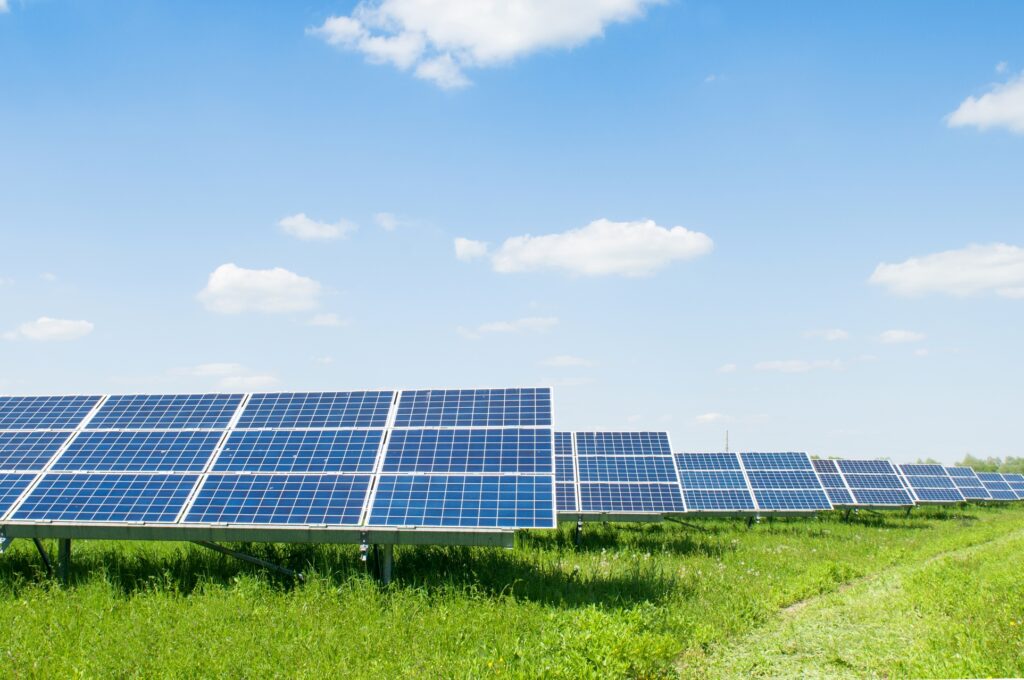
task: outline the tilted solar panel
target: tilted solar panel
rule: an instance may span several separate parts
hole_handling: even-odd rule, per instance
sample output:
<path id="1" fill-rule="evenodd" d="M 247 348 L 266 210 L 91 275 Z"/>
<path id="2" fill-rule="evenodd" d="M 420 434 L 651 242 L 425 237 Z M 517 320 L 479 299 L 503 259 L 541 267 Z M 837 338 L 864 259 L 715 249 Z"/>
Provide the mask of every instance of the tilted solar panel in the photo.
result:
<path id="1" fill-rule="evenodd" d="M 556 432 L 554 434 L 554 447 L 556 456 L 570 456 L 568 457 L 574 456 L 571 432 Z"/>
<path id="2" fill-rule="evenodd" d="M 747 480 L 740 465 L 738 455 L 734 453 L 681 453 L 674 456 L 687 509 L 691 512 L 747 512 L 756 510 L 754 499 Z"/>
<path id="3" fill-rule="evenodd" d="M 330 525 L 335 526 L 358 525 L 365 505 L 371 479 L 369 475 L 319 474 L 312 475 L 296 474 L 246 475 L 214 474 L 208 476 L 201 487 L 184 521 L 190 523 L 268 524 L 273 525 Z"/>
<path id="4" fill-rule="evenodd" d="M 383 472 L 428 472 L 451 473 L 481 472 L 486 473 L 551 473 L 553 469 L 552 434 L 550 430 L 538 428 L 511 428 L 507 429 L 449 429 L 394 430 L 387 444 L 383 467 Z"/>
<path id="5" fill-rule="evenodd" d="M 678 481 L 671 457 L 641 456 L 594 456 L 578 458 L 580 482 L 614 481 L 619 482 L 665 482 L 674 483 Z"/>
<path id="6" fill-rule="evenodd" d="M 842 459 L 834 461 L 836 466 L 850 492 L 853 500 L 852 507 L 908 507 L 914 505 L 914 500 L 903 484 L 895 467 L 888 460 L 867 460 Z"/>
<path id="7" fill-rule="evenodd" d="M 372 473 L 384 434 L 384 430 L 263 430 L 232 432 L 223 447 L 212 469 L 217 472 L 318 473 L 346 472 L 355 473 Z"/>
<path id="8" fill-rule="evenodd" d="M 1002 473 L 1004 479 L 1016 495 L 1018 499 L 1024 499 L 1024 475 L 1017 473 Z"/>
<path id="9" fill-rule="evenodd" d="M 40 471 L 47 464 L 70 437 L 70 432 L 57 432 L 25 431 L 0 433 L 0 471 Z"/>
<path id="10" fill-rule="evenodd" d="M 905 464 L 899 466 L 899 471 L 914 497 L 918 503 L 948 503 L 961 502 L 965 500 L 963 495 L 957 488 L 943 466 L 931 464 Z"/>
<path id="11" fill-rule="evenodd" d="M 562 512 L 569 513 L 577 511 L 575 494 L 576 485 L 572 483 L 556 482 L 556 500 L 558 512 Z"/>
<path id="12" fill-rule="evenodd" d="M 86 426 L 89 430 L 98 429 L 222 429 L 228 426 L 244 397 L 240 394 L 202 394 L 198 395 L 117 395 L 109 397 Z"/>
<path id="13" fill-rule="evenodd" d="M 42 476 L 40 481 L 11 515 L 11 520 L 39 520 L 57 522 L 146 522 L 173 523 L 199 479 L 198 475 L 152 474 L 93 474 L 50 474 Z"/>
<path id="14" fill-rule="evenodd" d="M 1017 496 L 1009 484 L 1000 473 L 986 472 L 977 472 L 977 476 L 986 489 L 990 494 L 992 500 L 1003 501 L 1017 500 Z"/>
<path id="15" fill-rule="evenodd" d="M 0 473 L 0 518 L 2 518 L 10 509 L 15 502 L 36 478 L 36 474 Z"/>
<path id="16" fill-rule="evenodd" d="M 844 480 L 835 461 L 826 459 L 812 459 L 812 465 L 817 473 L 825 492 L 833 506 L 852 507 L 856 504 L 851 493 Z"/>
<path id="17" fill-rule="evenodd" d="M 237 425 L 237 429 L 284 428 L 385 428 L 394 396 L 394 391 L 356 391 L 349 392 L 281 393 L 253 394 L 246 405 Z"/>
<path id="18" fill-rule="evenodd" d="M 74 430 L 102 398 L 98 396 L 0 396 L 0 431 L 7 430 Z"/>
<path id="19" fill-rule="evenodd" d="M 480 427 L 551 426 L 551 388 L 524 388 L 520 389 L 451 390 L 413 390 L 402 391 L 398 405 L 395 427 Z"/>
<path id="20" fill-rule="evenodd" d="M 555 481 L 572 483 L 576 481 L 573 460 L 571 456 L 559 455 L 555 457 Z"/>
<path id="21" fill-rule="evenodd" d="M 778 453 L 740 453 L 740 459 L 751 485 L 757 506 L 760 510 L 808 512 L 818 510 L 830 510 L 832 505 L 820 482 L 807 454 L 794 452 Z"/>
<path id="22" fill-rule="evenodd" d="M 991 494 L 982 483 L 973 469 L 965 467 L 947 467 L 946 470 L 954 484 L 960 491 L 963 496 L 968 500 L 988 500 L 992 498 Z"/>
<path id="23" fill-rule="evenodd" d="M 152 472 L 201 472 L 209 461 L 222 435 L 218 432 L 133 431 L 103 432 L 85 431 L 72 441 L 65 452 L 57 459 L 51 469 L 59 471 Z"/>
<path id="24" fill-rule="evenodd" d="M 576 450 L 578 456 L 627 455 L 633 456 L 654 455 L 671 456 L 672 452 L 666 432 L 576 432 Z"/>
<path id="25" fill-rule="evenodd" d="M 616 483 L 586 483 L 580 482 L 581 512 L 626 513 L 681 513 L 685 510 L 678 483 L 654 483 L 638 484 Z"/>

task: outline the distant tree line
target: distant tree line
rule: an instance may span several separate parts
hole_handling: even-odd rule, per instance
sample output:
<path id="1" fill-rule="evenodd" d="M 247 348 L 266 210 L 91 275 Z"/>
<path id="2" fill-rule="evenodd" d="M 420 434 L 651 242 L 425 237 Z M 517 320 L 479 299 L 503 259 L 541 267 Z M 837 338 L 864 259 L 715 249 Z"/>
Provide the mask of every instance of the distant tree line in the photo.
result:
<path id="1" fill-rule="evenodd" d="M 962 467 L 968 467 L 978 472 L 1024 473 L 1024 458 L 1009 456 L 1005 458 L 993 457 L 981 458 L 968 454 L 956 465 Z M 917 463 L 930 464 L 942 464 L 931 458 L 926 459 L 918 459 Z"/>

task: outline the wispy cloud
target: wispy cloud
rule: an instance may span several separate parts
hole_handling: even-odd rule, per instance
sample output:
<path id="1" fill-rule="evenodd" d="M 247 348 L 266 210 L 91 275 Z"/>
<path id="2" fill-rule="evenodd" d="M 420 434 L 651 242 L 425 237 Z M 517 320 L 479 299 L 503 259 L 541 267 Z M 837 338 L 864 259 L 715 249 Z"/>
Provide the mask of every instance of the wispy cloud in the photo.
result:
<path id="1" fill-rule="evenodd" d="M 989 91 L 979 97 L 971 96 L 967 97 L 954 112 L 947 117 L 947 124 L 951 127 L 960 127 L 969 126 L 984 130 L 992 128 L 1003 128 L 1018 134 L 1024 134 L 1024 74 L 1020 74 L 1004 83 L 998 83 L 990 87 Z"/>
<path id="2" fill-rule="evenodd" d="M 755 365 L 755 370 L 766 372 L 797 373 L 804 373 L 817 370 L 840 370 L 842 367 L 842 362 L 838 360 L 774 360 L 760 362 Z"/>
<path id="3" fill-rule="evenodd" d="M 178 374 L 208 380 L 218 389 L 234 391 L 256 391 L 272 388 L 278 384 L 277 378 L 272 375 L 258 373 L 239 363 L 233 362 L 211 362 L 173 371 Z"/>
<path id="4" fill-rule="evenodd" d="M 311 310 L 317 306 L 321 287 L 318 282 L 282 268 L 260 270 L 240 268 L 231 262 L 219 267 L 211 273 L 206 286 L 197 296 L 201 303 L 210 311 L 227 314 L 234 314 L 251 311 L 266 313 L 279 313 Z"/>
<path id="5" fill-rule="evenodd" d="M 59 319 L 43 316 L 35 320 L 23 323 L 13 330 L 2 334 L 6 340 L 15 340 L 22 339 L 34 341 L 66 341 L 78 339 L 91 333 L 95 327 L 93 323 L 85 320 L 75 320 Z"/>
<path id="6" fill-rule="evenodd" d="M 924 334 L 912 331 L 895 329 L 885 331 L 879 335 L 879 339 L 882 343 L 889 344 L 893 344 L 912 343 L 922 341 L 927 337 Z"/>
<path id="7" fill-rule="evenodd" d="M 320 327 L 341 327 L 346 325 L 345 320 L 335 313 L 321 313 L 313 316 L 309 321 L 309 325 Z"/>
<path id="8" fill-rule="evenodd" d="M 378 212 L 373 217 L 375 224 L 386 231 L 394 231 L 403 223 L 398 217 L 391 213 L 387 212 Z"/>
<path id="9" fill-rule="evenodd" d="M 589 360 L 580 357 L 569 355 L 556 355 L 544 360 L 541 365 L 552 367 L 561 368 L 584 367 L 589 367 L 593 366 L 593 362 Z"/>
<path id="10" fill-rule="evenodd" d="M 469 339 L 479 339 L 487 335 L 498 334 L 525 333 L 538 333 L 547 331 L 559 323 L 556 317 L 526 317 L 510 321 L 498 321 L 482 324 L 474 328 L 459 327 L 456 332 Z"/>
<path id="11" fill-rule="evenodd" d="M 278 223 L 284 233 L 302 240 L 332 240 L 342 238 L 346 236 L 357 229 L 357 225 L 346 220 L 342 220 L 332 223 L 317 221 L 309 217 L 304 213 L 299 213 L 282 219 Z"/>
<path id="12" fill-rule="evenodd" d="M 850 335 L 846 330 L 840 329 L 824 329 L 820 330 L 807 331 L 806 336 L 810 338 L 819 338 L 828 342 L 843 341 L 849 339 Z"/>
<path id="13" fill-rule="evenodd" d="M 488 249 L 488 245 L 484 242 L 460 237 L 454 238 L 454 250 L 456 258 L 461 261 L 469 261 L 486 256 Z"/>
<path id="14" fill-rule="evenodd" d="M 716 412 L 710 412 L 696 416 L 694 420 L 699 424 L 708 424 L 718 422 L 726 419 L 726 415 Z"/>
<path id="15" fill-rule="evenodd" d="M 971 245 L 965 248 L 911 258 L 903 262 L 894 264 L 884 263 L 879 264 L 869 279 L 870 283 L 883 286 L 895 294 L 907 296 L 917 296 L 932 293 L 939 293 L 962 297 L 988 292 L 1007 298 L 1024 298 L 1024 248 L 998 243 L 990 245 Z"/>
<path id="16" fill-rule="evenodd" d="M 718 372 L 723 373 L 733 373 L 738 370 L 738 366 L 734 363 L 726 363 L 718 368 Z"/>

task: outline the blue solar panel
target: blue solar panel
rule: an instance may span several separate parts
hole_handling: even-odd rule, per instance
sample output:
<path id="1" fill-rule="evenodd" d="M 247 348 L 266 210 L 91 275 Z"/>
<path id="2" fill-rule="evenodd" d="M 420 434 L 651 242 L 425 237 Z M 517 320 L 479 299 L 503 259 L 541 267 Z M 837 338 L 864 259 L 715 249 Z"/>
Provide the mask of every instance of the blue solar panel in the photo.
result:
<path id="1" fill-rule="evenodd" d="M 755 510 L 753 498 L 748 490 L 714 490 L 692 489 L 684 491 L 685 500 L 688 510 L 693 512 L 734 511 Z"/>
<path id="2" fill-rule="evenodd" d="M 235 431 L 230 435 L 213 467 L 213 471 L 300 473 L 372 472 L 383 435 L 383 430 L 312 430 L 308 431 Z"/>
<path id="3" fill-rule="evenodd" d="M 560 456 L 573 456 L 572 441 L 572 432 L 554 432 L 554 441 L 555 455 Z"/>
<path id="4" fill-rule="evenodd" d="M 814 469 L 818 474 L 822 486 L 829 500 L 833 506 L 852 506 L 856 503 L 840 472 L 835 460 L 827 459 L 815 459 L 811 461 Z"/>
<path id="5" fill-rule="evenodd" d="M 547 429 L 472 429 L 468 430 L 394 430 L 387 445 L 382 472 L 423 472 L 446 473 L 483 472 L 492 473 L 549 473 L 553 472 L 552 433 Z"/>
<path id="6" fill-rule="evenodd" d="M 399 401 L 395 427 L 472 427 L 495 426 L 499 427 L 550 426 L 552 421 L 550 388 L 525 388 L 518 389 L 460 390 L 432 390 L 402 391 Z"/>
<path id="7" fill-rule="evenodd" d="M 946 503 L 964 501 L 964 496 L 957 488 L 943 466 L 930 464 L 906 464 L 899 466 L 899 470 L 904 480 L 918 502 L 931 503 Z"/>
<path id="8" fill-rule="evenodd" d="M 405 526 L 483 528 L 554 528 L 554 483 L 549 476 L 424 476 L 382 475 L 373 502 L 368 524 L 372 526 Z"/>
<path id="9" fill-rule="evenodd" d="M 913 505 L 913 500 L 905 489 L 882 489 L 861 488 L 853 490 L 857 503 L 861 505 L 880 506 L 908 506 Z"/>
<path id="10" fill-rule="evenodd" d="M 290 475 L 280 474 L 226 475 L 210 474 L 198 493 L 195 500 L 185 519 L 186 523 L 212 523 L 286 525 L 358 525 L 372 478 L 368 475 Z"/>
<path id="11" fill-rule="evenodd" d="M 735 489 L 744 490 L 749 488 L 742 472 L 727 470 L 680 470 L 679 475 L 683 490 L 696 490 Z"/>
<path id="12" fill-rule="evenodd" d="M 42 520 L 60 522 L 174 522 L 199 478 L 195 475 L 144 474 L 46 474 L 11 516 L 12 520 Z"/>
<path id="13" fill-rule="evenodd" d="M 850 475 L 857 474 L 869 474 L 896 475 L 896 471 L 890 462 L 886 460 L 850 460 L 845 459 L 836 461 L 840 471 L 847 476 L 848 480 Z"/>
<path id="14" fill-rule="evenodd" d="M 6 514 L 17 499 L 28 487 L 37 476 L 32 474 L 4 473 L 0 475 L 0 519 Z"/>
<path id="15" fill-rule="evenodd" d="M 679 470 L 741 470 L 737 454 L 733 453 L 685 453 L 674 455 Z"/>
<path id="16" fill-rule="evenodd" d="M 1004 479 L 1016 495 L 1018 499 L 1024 499 L 1024 475 L 1016 473 L 1002 473 Z"/>
<path id="17" fill-rule="evenodd" d="M 145 431 L 99 432 L 85 431 L 78 436 L 53 466 L 52 470 L 67 471 L 144 472 L 200 472 L 204 469 L 221 437 L 221 433 L 209 432 L 159 432 Z"/>
<path id="18" fill-rule="evenodd" d="M 575 482 L 575 474 L 572 457 L 568 456 L 556 456 L 555 461 L 555 481 L 560 482 Z"/>
<path id="19" fill-rule="evenodd" d="M 229 424 L 243 398 L 241 394 L 207 394 L 203 395 L 134 395 L 110 396 L 88 424 L 86 429 L 223 429 Z"/>
<path id="20" fill-rule="evenodd" d="M 992 498 L 991 494 L 982 483 L 973 469 L 964 467 L 947 467 L 946 470 L 955 485 L 967 500 L 987 500 Z"/>
<path id="21" fill-rule="evenodd" d="M 624 484 L 612 483 L 580 483 L 581 503 L 582 512 L 629 513 L 650 513 L 683 512 L 685 508 L 679 486 L 673 483 Z"/>
<path id="22" fill-rule="evenodd" d="M 240 429 L 273 428 L 349 428 L 353 427 L 380 428 L 385 427 L 394 395 L 393 391 L 358 391 L 352 392 L 275 393 L 252 394 L 236 426 Z"/>
<path id="23" fill-rule="evenodd" d="M 744 467 L 748 470 L 813 470 L 810 460 L 805 453 L 740 453 Z"/>
<path id="24" fill-rule="evenodd" d="M 929 488 L 955 490 L 955 486 L 952 481 L 948 476 L 914 475 L 906 475 L 905 473 L 904 478 L 913 490 L 924 488 Z"/>
<path id="25" fill-rule="evenodd" d="M 821 483 L 813 471 L 783 470 L 748 470 L 747 475 L 753 489 L 822 489 Z"/>
<path id="26" fill-rule="evenodd" d="M 676 472 L 671 457 L 639 456 L 601 456 L 599 457 L 580 457 L 578 461 L 580 482 L 676 482 Z"/>
<path id="27" fill-rule="evenodd" d="M 1018 500 L 1015 493 L 1000 473 L 984 472 L 978 472 L 977 476 L 986 489 L 990 494 L 992 499 L 1001 501 Z"/>
<path id="28" fill-rule="evenodd" d="M 926 502 L 958 502 L 964 500 L 963 496 L 958 490 L 954 489 L 918 488 L 914 488 L 913 491 L 919 501 Z"/>
<path id="29" fill-rule="evenodd" d="M 913 500 L 903 485 L 891 463 L 884 460 L 814 460 L 813 464 L 833 505 L 844 506 L 906 506 L 913 505 Z"/>
<path id="30" fill-rule="evenodd" d="M 831 508 L 829 500 L 820 486 L 817 490 L 754 489 L 754 494 L 760 509 L 776 511 L 792 510 L 803 511 L 826 510 Z"/>
<path id="31" fill-rule="evenodd" d="M 556 491 L 556 498 L 557 510 L 560 512 L 571 512 L 576 511 L 575 485 L 571 483 L 556 483 L 555 487 Z"/>
<path id="32" fill-rule="evenodd" d="M 37 396 L 33 397 L 0 397 L 0 430 L 75 429 L 101 398 L 97 396 Z"/>
<path id="33" fill-rule="evenodd" d="M 652 455 L 672 456 L 671 450 L 666 432 L 576 432 L 576 452 L 579 457 L 601 455 L 627 455 L 631 456 Z"/>
<path id="34" fill-rule="evenodd" d="M 812 465 L 816 472 L 820 474 L 839 474 L 839 470 L 835 460 L 827 459 L 812 459 Z"/>
<path id="35" fill-rule="evenodd" d="M 881 474 L 849 474 L 845 475 L 846 481 L 851 488 L 897 489 L 902 489 L 904 488 L 896 473 L 887 475 Z"/>
<path id="36" fill-rule="evenodd" d="M 826 486 L 825 484 L 824 489 L 826 495 L 833 506 L 852 506 L 857 504 L 849 490 L 845 487 Z"/>
<path id="37" fill-rule="evenodd" d="M 928 476 L 947 477 L 948 475 L 943 466 L 935 464 L 902 464 L 900 468 L 904 476 Z"/>
<path id="38" fill-rule="evenodd" d="M 9 433 L 0 433 L 0 470 L 11 471 L 40 471 L 67 440 L 71 435 L 70 433 L 42 432 L 13 432 Z"/>

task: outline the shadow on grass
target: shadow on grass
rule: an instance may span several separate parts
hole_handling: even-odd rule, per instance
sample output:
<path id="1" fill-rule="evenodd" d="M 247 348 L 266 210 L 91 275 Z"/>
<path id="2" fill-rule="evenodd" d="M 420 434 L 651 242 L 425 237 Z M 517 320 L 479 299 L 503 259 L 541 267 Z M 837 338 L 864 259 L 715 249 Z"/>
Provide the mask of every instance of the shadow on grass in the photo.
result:
<path id="1" fill-rule="evenodd" d="M 551 532 L 521 533 L 519 539 L 519 547 L 529 549 L 598 552 L 623 549 L 643 553 L 671 553 L 675 555 L 697 555 L 718 558 L 735 549 L 733 544 L 724 544 L 716 538 L 727 530 L 720 526 L 682 526 L 677 523 L 613 523 L 593 522 L 584 524 L 579 544 L 576 544 L 575 525 L 563 525 Z"/>

